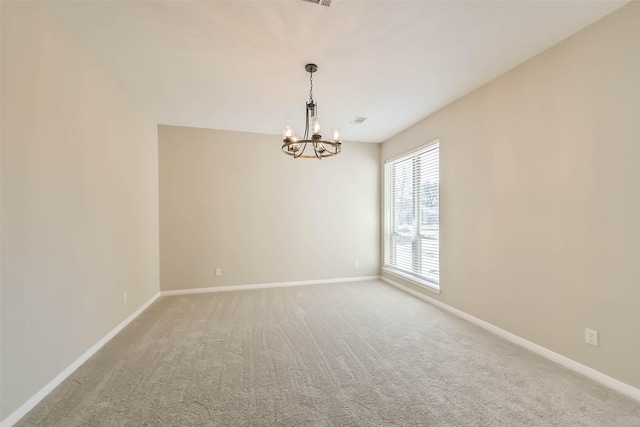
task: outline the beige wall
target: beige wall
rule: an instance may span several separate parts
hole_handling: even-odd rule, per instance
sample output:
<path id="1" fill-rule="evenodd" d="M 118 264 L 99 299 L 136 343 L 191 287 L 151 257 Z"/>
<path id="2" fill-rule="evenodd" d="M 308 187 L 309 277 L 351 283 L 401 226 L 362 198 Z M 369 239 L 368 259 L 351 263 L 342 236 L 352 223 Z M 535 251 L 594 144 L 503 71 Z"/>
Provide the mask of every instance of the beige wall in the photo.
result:
<path id="1" fill-rule="evenodd" d="M 381 156 L 383 161 L 439 137 L 441 157 L 441 294 L 425 293 L 448 304 L 627 383 L 640 388 L 640 266 L 640 49 L 640 3 L 632 3 L 419 123 L 383 144 Z M 585 326 L 600 332 L 600 346 L 596 348 L 584 344 Z"/>
<path id="2" fill-rule="evenodd" d="M 337 157 L 325 159 L 294 159 L 281 153 L 279 136 L 167 126 L 159 126 L 159 137 L 161 290 L 166 290 L 377 275 L 379 270 L 379 144 L 344 143 L 343 152 Z M 215 277 L 215 268 L 223 269 L 220 277 Z M 353 268 L 357 259 L 360 268 Z"/>
<path id="3" fill-rule="evenodd" d="M 133 107 L 127 95 L 94 65 L 89 54 L 75 45 L 39 4 L 2 2 L 2 130 L 2 213 L 2 270 L 2 418 L 5 418 L 157 292 L 159 284 L 158 234 L 157 130 L 155 124 Z M 128 293 L 128 304 L 123 304 L 123 291 Z"/>

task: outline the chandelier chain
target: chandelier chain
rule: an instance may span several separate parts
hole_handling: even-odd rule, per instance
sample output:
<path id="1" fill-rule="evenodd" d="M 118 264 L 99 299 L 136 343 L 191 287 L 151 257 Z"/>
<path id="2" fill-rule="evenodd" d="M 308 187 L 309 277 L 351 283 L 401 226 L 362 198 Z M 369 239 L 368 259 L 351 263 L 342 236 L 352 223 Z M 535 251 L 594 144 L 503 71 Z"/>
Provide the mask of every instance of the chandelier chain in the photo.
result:
<path id="1" fill-rule="evenodd" d="M 310 98 L 310 101 L 313 102 L 312 89 L 313 91 L 313 72 L 311 72 L 310 75 L 310 90 L 309 94 Z"/>

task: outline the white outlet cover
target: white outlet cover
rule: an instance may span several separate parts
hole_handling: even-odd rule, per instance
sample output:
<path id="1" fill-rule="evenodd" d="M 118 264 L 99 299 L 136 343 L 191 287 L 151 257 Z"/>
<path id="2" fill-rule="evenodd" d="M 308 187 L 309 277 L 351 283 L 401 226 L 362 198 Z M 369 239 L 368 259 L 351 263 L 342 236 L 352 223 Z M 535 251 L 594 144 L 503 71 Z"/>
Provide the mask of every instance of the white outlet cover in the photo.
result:
<path id="1" fill-rule="evenodd" d="M 586 328 L 585 331 L 585 342 L 590 345 L 597 346 L 598 346 L 598 333 L 597 331 Z"/>

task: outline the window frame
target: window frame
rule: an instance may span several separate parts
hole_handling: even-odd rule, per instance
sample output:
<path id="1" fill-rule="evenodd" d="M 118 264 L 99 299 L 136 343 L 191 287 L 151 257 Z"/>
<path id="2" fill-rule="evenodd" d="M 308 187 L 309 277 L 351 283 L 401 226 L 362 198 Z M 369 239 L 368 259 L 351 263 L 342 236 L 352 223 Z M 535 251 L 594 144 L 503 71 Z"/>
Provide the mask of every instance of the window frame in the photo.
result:
<path id="1" fill-rule="evenodd" d="M 383 182 L 384 180 L 383 201 L 384 210 L 383 213 L 384 227 L 383 234 L 383 272 L 390 274 L 419 285 L 440 294 L 440 173 L 440 155 L 439 146 L 440 140 L 436 139 L 395 157 L 387 160 L 384 163 Z M 392 210 L 390 192 L 390 165 L 397 164 L 405 160 L 410 159 L 415 163 L 418 158 L 418 153 L 430 151 L 434 145 L 437 145 L 438 153 L 438 265 L 438 276 L 421 275 L 413 271 L 409 272 L 390 265 L 390 250 L 392 234 L 398 234 L 392 230 L 393 213 Z M 419 204 L 420 206 L 420 191 L 416 192 L 414 187 L 414 194 L 413 205 L 415 222 L 419 224 L 412 230 L 412 246 L 421 244 L 420 221 L 421 223 Z M 412 261 L 412 270 L 417 270 L 414 267 L 416 249 L 412 247 L 412 254 L 414 254 Z M 413 170 L 415 173 L 415 166 Z"/>

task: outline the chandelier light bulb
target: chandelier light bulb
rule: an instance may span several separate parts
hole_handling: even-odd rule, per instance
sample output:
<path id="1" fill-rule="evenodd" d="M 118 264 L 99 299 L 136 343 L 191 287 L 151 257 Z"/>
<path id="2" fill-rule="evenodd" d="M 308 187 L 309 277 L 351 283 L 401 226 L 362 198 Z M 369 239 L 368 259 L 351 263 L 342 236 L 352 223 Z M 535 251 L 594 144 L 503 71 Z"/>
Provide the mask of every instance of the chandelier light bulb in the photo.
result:
<path id="1" fill-rule="evenodd" d="M 283 127 L 283 139 L 286 140 L 291 140 L 295 136 L 294 134 L 293 123 L 290 121 L 285 121 Z"/>
<path id="2" fill-rule="evenodd" d="M 333 142 L 341 142 L 341 132 L 339 128 L 334 127 L 333 129 L 332 127 L 331 133 Z"/>
<path id="3" fill-rule="evenodd" d="M 298 137 L 294 135 L 294 136 L 291 137 L 291 141 L 294 143 L 290 145 L 290 151 L 297 152 L 299 149 L 299 145 L 301 145 L 297 143 L 298 141 Z"/>
<path id="4" fill-rule="evenodd" d="M 321 136 L 321 126 L 319 117 L 315 116 L 311 118 L 311 123 L 312 135 L 315 136 Z"/>

